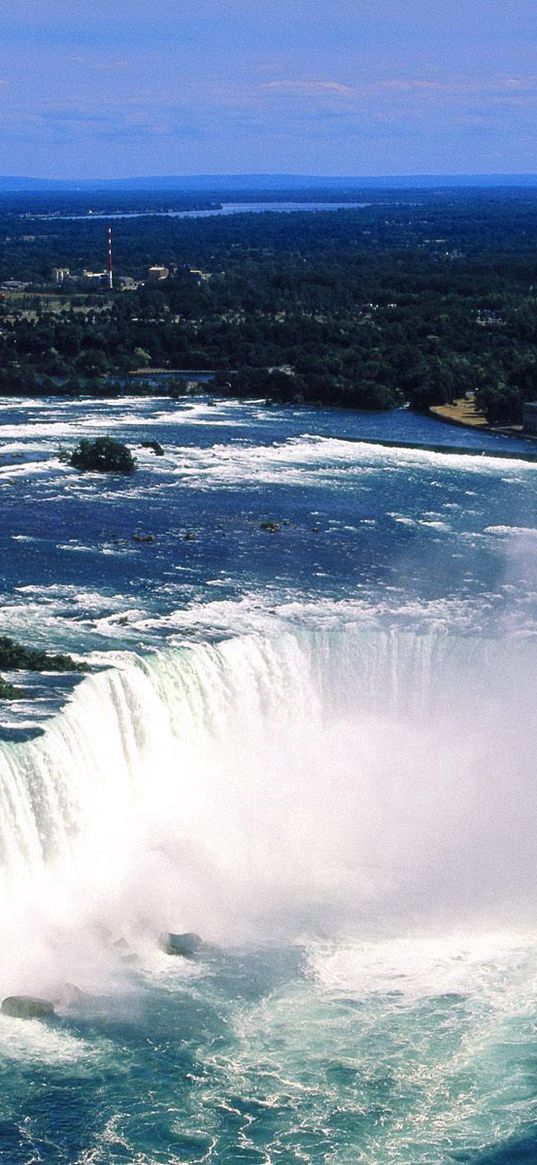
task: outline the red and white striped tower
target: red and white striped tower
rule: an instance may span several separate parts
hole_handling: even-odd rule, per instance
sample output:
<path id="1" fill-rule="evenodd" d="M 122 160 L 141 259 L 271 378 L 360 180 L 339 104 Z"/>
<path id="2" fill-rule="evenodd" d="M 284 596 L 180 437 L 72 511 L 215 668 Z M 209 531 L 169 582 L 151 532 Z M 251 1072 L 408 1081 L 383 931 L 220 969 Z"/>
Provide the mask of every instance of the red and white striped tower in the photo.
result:
<path id="1" fill-rule="evenodd" d="M 113 269 L 112 246 L 112 229 L 110 226 L 108 229 L 108 284 L 110 289 L 113 289 Z"/>

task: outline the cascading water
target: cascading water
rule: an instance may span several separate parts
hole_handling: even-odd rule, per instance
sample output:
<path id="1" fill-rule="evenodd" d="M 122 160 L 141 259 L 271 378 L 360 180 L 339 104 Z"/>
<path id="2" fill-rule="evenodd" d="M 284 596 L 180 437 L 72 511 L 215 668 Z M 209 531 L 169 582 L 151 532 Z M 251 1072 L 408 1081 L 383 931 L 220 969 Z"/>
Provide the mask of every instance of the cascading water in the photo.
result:
<path id="1" fill-rule="evenodd" d="M 65 978 L 93 987 L 109 970 L 114 939 L 124 938 L 135 951 L 148 950 L 162 929 L 198 930 L 210 941 L 230 945 L 246 940 L 348 937 L 384 939 L 469 922 L 480 927 L 506 921 L 533 924 L 532 877 L 537 810 L 534 773 L 532 676 L 536 649 L 533 639 L 485 640 L 468 637 L 362 632 L 349 628 L 335 632 L 285 632 L 276 637 L 254 635 L 169 650 L 150 657 L 119 656 L 117 666 L 84 679 L 67 707 L 35 742 L 3 745 L 0 760 L 0 839 L 3 869 L 2 930 L 9 940 L 0 962 L 0 990 L 46 989 Z"/>

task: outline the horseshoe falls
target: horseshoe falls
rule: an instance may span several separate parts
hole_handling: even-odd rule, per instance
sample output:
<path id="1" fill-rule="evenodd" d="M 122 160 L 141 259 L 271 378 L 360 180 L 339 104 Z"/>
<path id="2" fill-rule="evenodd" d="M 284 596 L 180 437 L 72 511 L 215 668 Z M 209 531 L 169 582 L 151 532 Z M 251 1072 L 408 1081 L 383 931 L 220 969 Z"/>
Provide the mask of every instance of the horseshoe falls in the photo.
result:
<path id="1" fill-rule="evenodd" d="M 26 698 L 3 708 L 0 748 L 0 992 L 54 1000 L 56 1015 L 46 1020 L 0 1017 L 0 1159 L 11 1163 L 332 1163 L 336 1165 L 500 1165 L 536 1161 L 535 1054 L 537 967 L 536 854 L 537 470 L 523 441 L 453 430 L 402 411 L 384 417 L 238 403 L 124 398 L 113 402 L 0 401 L 3 633 L 48 650 L 71 652 L 91 665 L 91 673 L 66 685 L 53 676 L 22 677 Z M 75 473 L 56 457 L 59 445 L 108 431 L 122 435 L 139 460 L 129 479 Z M 199 933 L 203 943 L 192 959 L 166 954 L 161 937 L 169 933 Z M 149 438 L 163 445 L 162 458 L 140 443 Z M 461 452 L 429 451 L 443 443 Z"/>

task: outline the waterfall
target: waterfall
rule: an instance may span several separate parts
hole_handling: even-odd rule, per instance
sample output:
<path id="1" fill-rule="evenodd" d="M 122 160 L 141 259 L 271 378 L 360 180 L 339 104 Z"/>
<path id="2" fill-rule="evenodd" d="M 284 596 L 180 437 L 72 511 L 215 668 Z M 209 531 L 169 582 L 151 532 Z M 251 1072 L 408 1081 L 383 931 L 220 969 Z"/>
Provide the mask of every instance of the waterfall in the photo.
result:
<path id="1" fill-rule="evenodd" d="M 253 635 L 165 650 L 150 657 L 119 656 L 115 666 L 87 677 L 38 740 L 3 744 L 0 751 L 0 917 L 12 954 L 0 960 L 0 984 L 21 988 L 20 961 L 30 976 L 58 965 L 68 978 L 75 947 L 89 967 L 100 943 L 124 936 L 135 946 L 153 940 L 161 929 L 195 929 L 216 942 L 339 931 L 372 934 L 386 928 L 445 925 L 462 914 L 530 919 L 537 811 L 533 734 L 536 643 L 522 639 L 489 641 L 448 635 L 363 632 L 351 627 L 336 631 L 286 632 L 276 637 Z"/>

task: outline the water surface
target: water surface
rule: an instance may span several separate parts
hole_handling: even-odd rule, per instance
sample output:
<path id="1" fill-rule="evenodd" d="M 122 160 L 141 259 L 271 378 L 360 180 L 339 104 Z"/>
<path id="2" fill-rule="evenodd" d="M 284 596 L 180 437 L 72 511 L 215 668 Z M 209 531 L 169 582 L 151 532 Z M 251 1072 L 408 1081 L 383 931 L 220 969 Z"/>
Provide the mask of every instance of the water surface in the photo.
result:
<path id="1" fill-rule="evenodd" d="M 297 1162 L 382 1165 L 532 1161 L 535 1157 L 535 991 L 537 952 L 533 882 L 537 812 L 534 775 L 537 465 L 520 459 L 527 442 L 457 429 L 403 410 L 385 415 L 212 401 L 126 398 L 112 401 L 2 401 L 0 416 L 3 629 L 31 644 L 81 653 L 96 670 L 71 690 L 44 676 L 39 699 L 12 706 L 0 748 L 0 914 L 4 939 L 0 963 L 0 993 L 27 992 L 56 999 L 58 1017 L 46 1023 L 0 1018 L 2 1093 L 0 1159 L 13 1163 Z M 129 443 L 139 462 L 132 477 L 79 474 L 57 456 L 84 437 L 110 432 Z M 166 931 L 198 930 L 207 944 L 195 960 L 172 959 L 159 948 L 159 934 Z M 467 446 L 465 454 L 430 452 L 430 444 Z M 404 441 L 407 449 L 377 447 L 367 439 Z M 163 457 L 141 446 L 158 439 Z"/>

